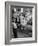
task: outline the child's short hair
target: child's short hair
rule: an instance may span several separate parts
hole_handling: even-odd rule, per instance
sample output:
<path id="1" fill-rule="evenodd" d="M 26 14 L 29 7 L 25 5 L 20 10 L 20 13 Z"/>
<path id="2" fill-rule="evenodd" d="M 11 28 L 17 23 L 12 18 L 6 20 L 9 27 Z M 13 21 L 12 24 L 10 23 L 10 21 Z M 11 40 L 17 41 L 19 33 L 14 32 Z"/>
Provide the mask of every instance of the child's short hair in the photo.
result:
<path id="1" fill-rule="evenodd" d="M 23 13 L 20 14 L 21 17 L 21 14 L 22 14 L 23 17 L 25 17 L 25 14 Z"/>

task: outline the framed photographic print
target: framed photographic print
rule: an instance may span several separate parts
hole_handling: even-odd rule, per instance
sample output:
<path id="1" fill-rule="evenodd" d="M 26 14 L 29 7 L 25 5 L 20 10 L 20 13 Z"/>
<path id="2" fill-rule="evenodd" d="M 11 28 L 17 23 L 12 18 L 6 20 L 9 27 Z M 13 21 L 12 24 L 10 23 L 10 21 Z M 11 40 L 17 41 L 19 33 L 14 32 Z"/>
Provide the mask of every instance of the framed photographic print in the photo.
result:
<path id="1" fill-rule="evenodd" d="M 28 43 L 32 43 L 37 42 L 37 4 L 35 3 L 31 3 L 17 2 L 11 2 L 7 1 L 6 3 L 5 1 L 5 44 L 15 44 Z"/>

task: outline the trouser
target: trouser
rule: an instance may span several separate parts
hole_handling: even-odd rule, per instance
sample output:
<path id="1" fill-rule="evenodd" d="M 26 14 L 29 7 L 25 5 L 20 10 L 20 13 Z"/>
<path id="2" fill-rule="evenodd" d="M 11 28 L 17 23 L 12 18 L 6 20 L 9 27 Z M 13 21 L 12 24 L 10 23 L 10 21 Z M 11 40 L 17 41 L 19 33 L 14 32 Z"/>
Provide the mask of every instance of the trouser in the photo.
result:
<path id="1" fill-rule="evenodd" d="M 17 38 L 17 29 L 13 29 L 14 37 L 15 38 Z"/>

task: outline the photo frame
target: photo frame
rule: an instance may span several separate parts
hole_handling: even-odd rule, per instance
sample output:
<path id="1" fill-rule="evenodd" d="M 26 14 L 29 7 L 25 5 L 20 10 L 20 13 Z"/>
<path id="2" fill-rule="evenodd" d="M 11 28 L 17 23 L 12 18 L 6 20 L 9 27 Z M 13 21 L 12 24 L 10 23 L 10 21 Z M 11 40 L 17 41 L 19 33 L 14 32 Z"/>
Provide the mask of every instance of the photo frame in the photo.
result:
<path id="1" fill-rule="evenodd" d="M 14 2 L 9 1 L 5 2 L 5 44 L 15 44 L 28 43 L 33 43 L 37 42 L 37 4 L 35 3 L 30 3 L 18 2 Z"/>

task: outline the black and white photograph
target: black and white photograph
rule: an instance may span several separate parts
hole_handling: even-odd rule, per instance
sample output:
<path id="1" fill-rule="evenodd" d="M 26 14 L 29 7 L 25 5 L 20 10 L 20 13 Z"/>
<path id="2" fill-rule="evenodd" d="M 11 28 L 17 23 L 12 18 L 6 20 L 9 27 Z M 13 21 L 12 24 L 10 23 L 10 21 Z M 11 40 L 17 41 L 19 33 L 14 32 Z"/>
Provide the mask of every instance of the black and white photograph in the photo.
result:
<path id="1" fill-rule="evenodd" d="M 30 7 L 26 7 L 24 8 L 18 7 L 14 7 L 14 9 L 12 5 L 11 8 L 11 19 L 10 17 L 11 21 L 10 23 L 11 23 L 10 27 L 11 37 L 14 38 L 23 38 L 28 37 L 32 37 L 32 9 L 34 8 Z M 11 33 L 11 31 L 12 31 L 12 32 Z"/>
<path id="2" fill-rule="evenodd" d="M 28 42 L 36 42 L 37 41 L 37 38 L 36 37 L 37 37 L 36 34 L 37 31 L 36 31 L 37 30 L 35 26 L 36 26 L 36 22 L 37 21 L 35 17 L 38 15 L 36 13 L 37 12 L 37 4 L 34 4 L 34 3 L 32 4 L 32 3 L 21 3 L 21 2 L 7 2 L 5 3 L 5 11 L 6 11 L 6 14 L 5 15 L 6 15 L 6 21 L 5 22 L 6 22 L 6 25 L 5 26 L 6 26 L 6 29 L 5 29 L 6 31 L 5 31 L 5 38 L 6 39 L 5 41 L 7 45 L 9 43 L 10 44 L 10 43 L 19 43 L 20 42 L 20 43 L 23 42 L 23 43 L 28 43 Z M 21 41 L 21 42 L 20 42 Z"/>

